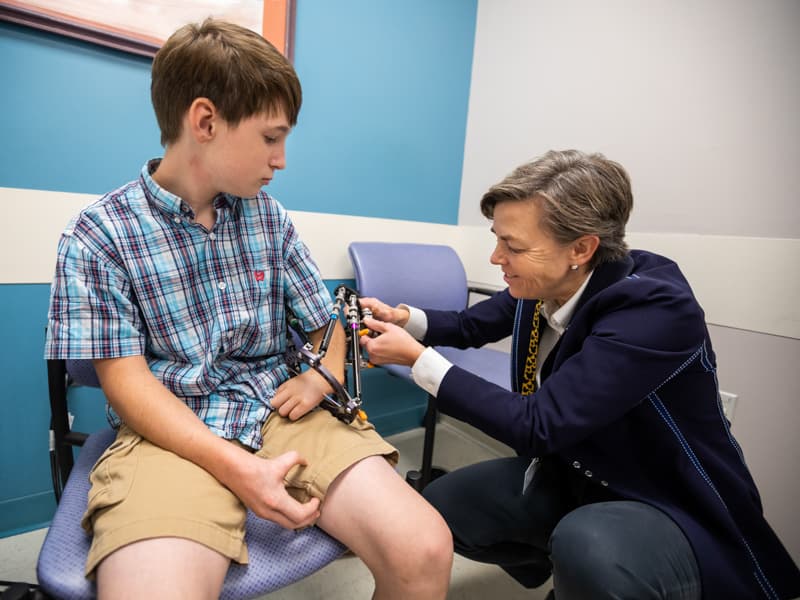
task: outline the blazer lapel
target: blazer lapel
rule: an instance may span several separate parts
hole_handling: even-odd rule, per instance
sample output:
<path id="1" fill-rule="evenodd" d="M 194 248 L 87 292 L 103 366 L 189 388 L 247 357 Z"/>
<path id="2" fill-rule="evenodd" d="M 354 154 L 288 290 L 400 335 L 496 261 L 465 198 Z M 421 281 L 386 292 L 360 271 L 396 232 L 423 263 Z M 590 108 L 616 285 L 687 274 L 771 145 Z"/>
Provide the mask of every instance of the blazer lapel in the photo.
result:
<path id="1" fill-rule="evenodd" d="M 634 264 L 633 260 L 628 254 L 623 260 L 607 263 L 603 263 L 596 268 L 587 286 L 577 304 L 573 316 L 573 322 L 581 310 L 589 300 L 604 289 L 627 276 L 632 272 Z M 566 330 L 553 347 L 541 368 L 541 380 L 543 381 L 551 374 L 562 346 L 562 342 L 569 332 L 569 324 Z M 559 364 L 564 359 L 558 359 Z"/>

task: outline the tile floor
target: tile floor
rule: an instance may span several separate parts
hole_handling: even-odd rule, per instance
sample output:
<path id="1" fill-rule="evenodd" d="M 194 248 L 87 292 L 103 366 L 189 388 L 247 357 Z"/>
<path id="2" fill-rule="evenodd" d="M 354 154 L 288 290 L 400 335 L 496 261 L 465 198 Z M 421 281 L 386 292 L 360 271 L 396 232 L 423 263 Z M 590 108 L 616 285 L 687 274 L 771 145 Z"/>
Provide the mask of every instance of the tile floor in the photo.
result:
<path id="1" fill-rule="evenodd" d="M 269 600 L 353 600 L 371 598 L 372 580 L 368 570 L 357 557 L 347 556 L 337 560 L 308 578 L 268 595 Z M 489 598 L 500 600 L 543 600 L 549 588 L 548 584 L 535 590 L 526 590 L 497 567 L 478 563 L 456 556 L 454 561 L 449 600 L 482 600 Z M 451 469 L 481 460 L 510 454 L 510 450 L 472 429 L 445 419 L 437 428 L 434 464 L 447 469 Z M 43 529 L 0 539 L 0 580 L 35 582 L 36 557 L 47 530 Z M 401 453 L 401 460 L 398 469 L 402 472 L 419 465 L 422 446 L 422 429 L 417 429 L 388 437 Z"/>

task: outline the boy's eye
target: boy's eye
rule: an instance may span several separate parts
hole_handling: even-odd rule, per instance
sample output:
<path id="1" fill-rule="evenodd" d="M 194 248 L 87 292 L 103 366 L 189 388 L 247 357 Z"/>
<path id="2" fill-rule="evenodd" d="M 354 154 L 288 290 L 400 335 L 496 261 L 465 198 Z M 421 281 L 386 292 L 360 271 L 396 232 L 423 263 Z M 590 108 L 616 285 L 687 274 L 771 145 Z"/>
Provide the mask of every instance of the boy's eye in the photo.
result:
<path id="1" fill-rule="evenodd" d="M 268 144 L 272 144 L 277 143 L 278 139 L 275 137 L 273 137 L 265 136 L 265 140 Z"/>

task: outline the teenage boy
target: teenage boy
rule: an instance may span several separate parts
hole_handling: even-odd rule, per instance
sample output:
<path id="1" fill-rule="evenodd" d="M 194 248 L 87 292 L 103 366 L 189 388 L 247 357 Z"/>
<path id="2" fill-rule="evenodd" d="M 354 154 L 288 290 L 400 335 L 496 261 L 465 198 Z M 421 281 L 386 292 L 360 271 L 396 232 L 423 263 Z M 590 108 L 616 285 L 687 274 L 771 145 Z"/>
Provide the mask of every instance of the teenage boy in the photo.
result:
<path id="1" fill-rule="evenodd" d="M 261 36 L 235 25 L 211 19 L 181 28 L 170 37 L 153 60 L 151 93 L 165 151 L 162 159 L 149 160 L 137 179 L 91 204 L 71 221 L 60 241 L 50 307 L 46 357 L 92 358 L 109 405 L 108 416 L 119 435 L 92 470 L 89 504 L 82 524 L 94 537 L 86 568 L 87 576 L 95 576 L 101 598 L 217 598 L 230 562 L 247 562 L 244 532 L 246 508 L 289 529 L 316 524 L 346 545 L 367 564 L 375 579 L 375 598 L 444 598 L 452 564 L 452 538 L 442 518 L 393 471 L 398 453 L 364 421 L 344 425 L 325 410 L 314 410 L 330 387 L 313 369 L 291 379 L 282 357 L 286 338 L 286 306 L 294 312 L 317 346 L 333 305 L 305 245 L 300 241 L 284 208 L 262 190 L 285 164 L 285 143 L 301 107 L 301 87 L 292 65 Z M 344 333 L 338 326 L 323 363 L 339 378 L 343 377 Z"/>

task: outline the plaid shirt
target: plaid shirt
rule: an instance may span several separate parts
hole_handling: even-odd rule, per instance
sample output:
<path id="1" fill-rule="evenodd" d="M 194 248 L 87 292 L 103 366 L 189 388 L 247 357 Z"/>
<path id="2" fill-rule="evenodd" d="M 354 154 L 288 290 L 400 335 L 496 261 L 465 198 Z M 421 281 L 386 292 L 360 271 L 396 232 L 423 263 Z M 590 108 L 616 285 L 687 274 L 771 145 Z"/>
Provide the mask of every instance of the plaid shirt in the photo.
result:
<path id="1" fill-rule="evenodd" d="M 213 201 L 218 218 L 211 231 L 193 221 L 193 210 L 178 197 L 161 188 L 150 176 L 160 161 L 154 160 L 145 165 L 139 178 L 85 208 L 68 225 L 59 242 L 56 272 L 52 286 L 45 353 L 46 358 L 107 358 L 144 355 L 153 374 L 196 413 L 216 435 L 259 449 L 262 445 L 261 428 L 268 415 L 275 388 L 290 376 L 282 356 L 286 346 L 286 306 L 290 307 L 306 330 L 316 330 L 327 324 L 333 302 L 305 245 L 300 241 L 284 207 L 264 192 L 252 199 L 220 195 Z M 109 423 L 118 427 L 120 420 L 108 406 Z"/>

